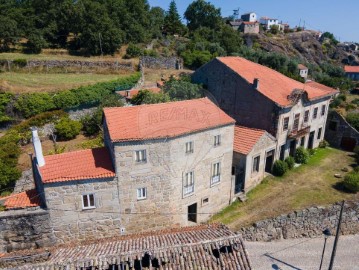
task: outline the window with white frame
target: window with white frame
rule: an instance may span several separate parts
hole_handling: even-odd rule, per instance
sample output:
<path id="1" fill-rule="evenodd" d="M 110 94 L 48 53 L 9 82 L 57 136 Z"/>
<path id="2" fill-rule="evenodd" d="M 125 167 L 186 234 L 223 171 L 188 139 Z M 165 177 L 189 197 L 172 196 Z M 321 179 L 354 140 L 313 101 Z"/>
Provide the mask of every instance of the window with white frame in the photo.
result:
<path id="1" fill-rule="evenodd" d="M 309 119 L 309 110 L 306 110 L 304 116 L 304 122 L 307 123 Z"/>
<path id="2" fill-rule="evenodd" d="M 324 116 L 325 114 L 326 109 L 326 105 L 322 105 L 321 110 L 321 116 Z"/>
<path id="3" fill-rule="evenodd" d="M 191 142 L 187 142 L 186 145 L 186 153 L 193 153 L 194 149 L 193 145 L 193 141 L 189 141 Z"/>
<path id="4" fill-rule="evenodd" d="M 137 199 L 139 200 L 143 200 L 147 198 L 147 189 L 145 188 L 138 188 L 137 191 Z"/>
<path id="5" fill-rule="evenodd" d="M 318 118 L 317 117 L 318 111 L 318 107 L 316 107 L 315 109 L 314 107 L 313 118 L 314 119 Z"/>
<path id="6" fill-rule="evenodd" d="M 289 130 L 288 129 L 289 121 L 289 117 L 285 117 L 283 120 L 283 131 Z"/>
<path id="7" fill-rule="evenodd" d="M 186 195 L 190 194 L 194 192 L 194 172 L 192 171 L 187 173 L 186 172 L 185 176 L 183 188 L 183 192 L 185 196 Z"/>
<path id="8" fill-rule="evenodd" d="M 82 196 L 82 208 L 85 209 L 91 209 L 96 208 L 95 205 L 95 199 L 94 194 L 85 194 L 83 195 Z"/>
<path id="9" fill-rule="evenodd" d="M 146 150 L 137 150 L 139 151 L 135 151 L 135 154 L 136 162 L 146 162 Z"/>
<path id="10" fill-rule="evenodd" d="M 214 136 L 214 146 L 219 146 L 221 142 L 221 135 L 218 135 Z"/>
<path id="11" fill-rule="evenodd" d="M 260 160 L 260 156 L 258 156 L 254 158 L 253 161 L 252 172 L 259 172 L 259 166 Z"/>
<path id="12" fill-rule="evenodd" d="M 211 183 L 214 184 L 220 182 L 220 162 L 219 162 L 212 164 L 212 174 Z"/>

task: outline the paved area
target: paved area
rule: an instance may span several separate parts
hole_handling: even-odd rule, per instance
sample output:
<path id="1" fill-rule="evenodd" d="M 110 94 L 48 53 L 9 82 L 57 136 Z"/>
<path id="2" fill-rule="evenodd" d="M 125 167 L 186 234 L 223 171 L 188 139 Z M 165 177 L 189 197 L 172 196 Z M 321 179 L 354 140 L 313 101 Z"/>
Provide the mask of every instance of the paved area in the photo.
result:
<path id="1" fill-rule="evenodd" d="M 272 242 L 245 242 L 251 263 L 254 270 L 318 270 L 319 268 L 324 242 L 324 238 L 304 238 L 302 239 L 298 239 L 284 240 Z M 359 235 L 350 235 L 348 236 L 340 236 L 339 240 L 333 269 L 338 270 L 359 270 Z M 334 237 L 330 237 L 327 241 L 326 248 L 323 261 L 322 270 L 327 270 L 329 265 L 334 241 Z"/>

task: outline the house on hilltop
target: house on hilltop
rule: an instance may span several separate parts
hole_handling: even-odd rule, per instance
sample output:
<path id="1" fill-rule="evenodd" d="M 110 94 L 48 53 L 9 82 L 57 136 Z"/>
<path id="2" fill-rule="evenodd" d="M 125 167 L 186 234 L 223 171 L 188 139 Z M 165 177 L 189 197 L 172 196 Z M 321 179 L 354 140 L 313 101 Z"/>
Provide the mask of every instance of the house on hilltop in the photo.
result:
<path id="1" fill-rule="evenodd" d="M 276 26 L 280 27 L 279 20 L 277 19 L 266 17 L 261 17 L 259 21 L 259 22 L 263 27 L 266 30 L 270 30 L 272 26 Z"/>
<path id="2" fill-rule="evenodd" d="M 302 64 L 298 64 L 298 68 L 300 77 L 304 78 L 305 80 L 308 76 L 308 68 Z"/>
<path id="3" fill-rule="evenodd" d="M 344 66 L 344 70 L 347 77 L 347 78 L 351 79 L 355 81 L 359 81 L 359 66 Z"/>
<path id="4" fill-rule="evenodd" d="M 252 12 L 247 13 L 241 15 L 241 20 L 245 22 L 255 22 L 257 21 L 257 17 L 256 13 Z"/>
<path id="5" fill-rule="evenodd" d="M 333 96 L 339 91 L 314 82 L 302 83 L 287 77 L 280 73 L 269 68 L 240 57 L 218 57 L 198 69 L 192 76 L 192 80 L 197 83 L 201 83 L 206 86 L 216 99 L 221 109 L 234 118 L 239 126 L 265 130 L 276 139 L 275 159 L 283 159 L 289 155 L 293 156 L 297 147 L 313 148 L 318 147 L 319 142 L 323 140 L 329 104 Z M 262 159 L 260 163 L 266 161 Z"/>
<path id="6" fill-rule="evenodd" d="M 37 190 L 42 202 L 42 206 L 48 210 L 50 218 L 50 224 L 58 241 L 65 242 L 75 239 L 81 240 L 170 227 L 188 226 L 207 221 L 209 217 L 229 204 L 233 196 L 231 171 L 233 152 L 234 120 L 226 114 L 207 98 L 193 100 L 127 107 L 105 108 L 103 120 L 105 147 L 48 156 L 43 156 L 36 129 L 32 130 L 36 156 L 33 162 Z"/>

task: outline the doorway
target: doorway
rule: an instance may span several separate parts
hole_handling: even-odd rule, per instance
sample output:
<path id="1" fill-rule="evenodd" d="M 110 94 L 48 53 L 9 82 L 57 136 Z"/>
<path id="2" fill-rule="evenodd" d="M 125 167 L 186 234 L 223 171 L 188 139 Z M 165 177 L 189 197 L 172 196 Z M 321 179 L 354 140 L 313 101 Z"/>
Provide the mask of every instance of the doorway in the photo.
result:
<path id="1" fill-rule="evenodd" d="M 290 148 L 289 155 L 293 157 L 295 154 L 295 153 L 297 142 L 296 140 L 292 140 L 290 143 Z"/>
<path id="2" fill-rule="evenodd" d="M 266 156 L 265 171 L 266 172 L 271 173 L 274 159 L 274 150 L 270 150 L 272 151 L 267 152 Z"/>
<path id="3" fill-rule="evenodd" d="M 197 220 L 197 203 L 195 203 L 193 204 L 188 206 L 188 221 L 195 222 L 196 224 Z"/>
<path id="4" fill-rule="evenodd" d="M 244 188 L 244 173 L 245 172 L 241 171 L 237 174 L 236 173 L 235 180 L 235 194 L 242 192 L 243 192 Z"/>
<path id="5" fill-rule="evenodd" d="M 315 132 L 316 131 L 314 131 L 310 132 L 310 133 L 308 141 L 308 149 L 313 149 L 314 138 Z"/>
<path id="6" fill-rule="evenodd" d="M 342 137 L 341 144 L 340 143 L 341 148 L 347 151 L 353 151 L 357 143 L 355 138 L 347 137 Z"/>

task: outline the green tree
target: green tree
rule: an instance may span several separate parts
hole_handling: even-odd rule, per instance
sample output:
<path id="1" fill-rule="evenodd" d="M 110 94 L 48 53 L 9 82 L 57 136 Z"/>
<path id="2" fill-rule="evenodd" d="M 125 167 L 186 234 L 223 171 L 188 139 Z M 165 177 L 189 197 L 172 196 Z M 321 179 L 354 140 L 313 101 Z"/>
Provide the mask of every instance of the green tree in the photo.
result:
<path id="1" fill-rule="evenodd" d="M 172 0 L 169 7 L 168 11 L 166 13 L 164 20 L 164 31 L 169 34 L 183 34 L 184 30 L 184 27 L 181 21 L 181 18 L 178 12 L 176 4 L 174 0 Z"/>
<path id="2" fill-rule="evenodd" d="M 61 118 L 59 122 L 55 125 L 56 133 L 58 135 L 59 139 L 65 140 L 69 140 L 74 138 L 79 134 L 82 127 L 82 124 L 78 121 L 71 120 L 70 118 L 66 117 L 62 118 Z"/>
<path id="3" fill-rule="evenodd" d="M 0 51 L 8 51 L 10 50 L 10 46 L 14 46 L 20 37 L 16 21 L 8 17 L 2 16 L 0 14 Z"/>
<path id="4" fill-rule="evenodd" d="M 213 5 L 203 0 L 196 0 L 191 3 L 187 8 L 184 14 L 184 16 L 187 21 L 187 26 L 190 31 L 196 30 L 201 27 L 207 27 L 213 29 L 217 29 L 223 24 L 221 16 L 221 12 L 219 8 L 217 8 Z"/>
<path id="5" fill-rule="evenodd" d="M 202 88 L 200 85 L 191 83 L 191 82 L 183 80 L 178 80 L 172 79 L 165 83 L 163 90 L 166 94 L 168 94 L 171 100 L 187 100 L 192 99 L 199 98 L 204 96 Z"/>
<path id="6" fill-rule="evenodd" d="M 55 109 L 56 107 L 51 96 L 47 93 L 33 93 L 29 94 L 24 94 L 20 96 L 19 96 L 14 105 L 15 109 L 21 113 L 25 118 L 28 118 L 37 114 Z"/>
<path id="7" fill-rule="evenodd" d="M 152 37 L 155 38 L 161 38 L 162 36 L 162 29 L 164 25 L 165 16 L 165 12 L 162 8 L 158 7 L 152 7 L 150 11 L 150 28 L 152 33 Z"/>
<path id="8" fill-rule="evenodd" d="M 168 94 L 162 93 L 154 93 L 148 90 L 142 90 L 130 100 L 133 105 L 150 104 L 152 104 L 168 102 L 170 101 L 170 96 L 169 98 Z"/>

